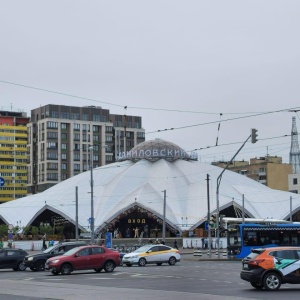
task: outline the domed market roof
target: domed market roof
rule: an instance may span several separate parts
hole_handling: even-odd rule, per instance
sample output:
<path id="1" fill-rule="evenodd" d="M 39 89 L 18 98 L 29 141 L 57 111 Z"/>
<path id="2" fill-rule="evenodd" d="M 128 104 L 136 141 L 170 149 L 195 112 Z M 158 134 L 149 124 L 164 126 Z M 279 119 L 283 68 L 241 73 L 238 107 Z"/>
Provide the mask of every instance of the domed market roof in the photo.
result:
<path id="1" fill-rule="evenodd" d="M 164 190 L 166 191 L 166 222 L 178 231 L 193 229 L 206 220 L 207 212 L 207 174 L 209 174 L 210 206 L 212 212 L 216 212 L 216 186 L 217 178 L 223 170 L 222 168 L 194 160 L 180 159 L 173 153 L 173 158 L 158 159 L 159 155 L 151 158 L 139 156 L 134 159 L 128 159 L 93 169 L 94 187 L 94 204 L 95 230 L 99 230 L 107 223 L 112 222 L 121 214 L 136 206 L 160 218 L 163 216 Z M 44 210 L 52 210 L 71 222 L 75 224 L 76 215 L 75 204 L 75 190 L 78 186 L 79 224 L 80 229 L 86 229 L 91 213 L 90 172 L 84 172 L 50 188 L 43 192 L 6 203 L 0 205 L 0 218 L 7 224 L 17 224 L 20 220 L 23 226 L 30 225 Z M 219 197 L 220 211 L 231 206 L 241 209 L 244 201 L 245 212 L 251 217 L 262 218 L 288 219 L 290 212 L 290 197 L 293 197 L 292 208 L 293 214 L 299 210 L 300 201 L 300 195 L 271 189 L 253 180 L 232 171 L 226 170 L 223 174 L 219 190 Z M 182 149 L 171 143 L 160 140 L 154 140 L 142 144 L 136 147 L 137 152 L 139 148 L 145 152 L 149 149 L 159 149 L 161 156 L 168 153 L 166 149 L 178 150 Z"/>
<path id="2" fill-rule="evenodd" d="M 157 139 L 144 142 L 136 146 L 126 153 L 122 153 L 119 158 L 118 161 L 127 160 L 131 160 L 136 161 L 140 159 L 146 159 L 151 161 L 155 161 L 162 158 L 169 161 L 173 161 L 177 159 L 193 160 L 197 160 L 197 154 L 195 153 L 189 154 L 182 149 L 182 148 L 171 142 L 167 141 L 157 138 Z"/>

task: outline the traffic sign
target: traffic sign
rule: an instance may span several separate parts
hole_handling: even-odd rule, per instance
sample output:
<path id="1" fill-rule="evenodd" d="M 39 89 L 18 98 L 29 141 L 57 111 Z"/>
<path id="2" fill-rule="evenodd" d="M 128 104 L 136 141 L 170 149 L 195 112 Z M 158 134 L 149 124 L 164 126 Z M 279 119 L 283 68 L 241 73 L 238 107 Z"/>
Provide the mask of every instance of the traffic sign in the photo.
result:
<path id="1" fill-rule="evenodd" d="M 0 187 L 3 187 L 5 184 L 5 179 L 2 177 L 0 177 Z"/>
<path id="2" fill-rule="evenodd" d="M 210 223 L 206 222 L 203 224 L 205 225 L 205 229 L 206 231 L 209 230 L 209 224 Z"/>

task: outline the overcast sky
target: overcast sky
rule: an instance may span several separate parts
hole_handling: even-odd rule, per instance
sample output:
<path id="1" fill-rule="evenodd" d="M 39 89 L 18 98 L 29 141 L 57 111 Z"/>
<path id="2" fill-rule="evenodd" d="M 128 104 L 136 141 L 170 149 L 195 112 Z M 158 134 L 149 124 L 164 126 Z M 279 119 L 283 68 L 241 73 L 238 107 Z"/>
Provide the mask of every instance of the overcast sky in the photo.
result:
<path id="1" fill-rule="evenodd" d="M 197 151 L 202 162 L 230 160 L 250 134 L 250 128 L 257 128 L 259 141 L 255 144 L 247 143 L 238 156 L 239 160 L 268 155 L 282 156 L 284 162 L 288 164 L 291 141 L 290 135 L 292 126 L 292 117 L 296 115 L 297 125 L 300 130 L 299 112 L 288 112 L 300 109 L 299 92 L 300 56 L 300 0 L 236 0 L 194 1 L 160 0 L 144 1 L 140 0 L 90 1 L 44 1 L 20 0 L 16 1 L 1 1 L 0 18 L 1 45 L 0 50 L 0 110 L 26 111 L 30 117 L 30 109 L 49 104 L 59 104 L 79 106 L 95 105 L 108 109 L 114 114 L 124 114 L 127 105 L 126 115 L 141 115 L 146 133 L 146 140 L 161 138 L 179 145 L 187 151 L 209 147 L 211 148 Z"/>

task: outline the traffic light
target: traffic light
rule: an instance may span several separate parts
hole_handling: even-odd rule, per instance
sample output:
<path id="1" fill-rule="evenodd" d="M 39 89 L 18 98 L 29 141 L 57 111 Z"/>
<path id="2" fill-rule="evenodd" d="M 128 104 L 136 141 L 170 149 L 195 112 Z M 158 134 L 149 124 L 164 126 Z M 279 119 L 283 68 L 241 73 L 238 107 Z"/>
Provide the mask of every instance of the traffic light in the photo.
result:
<path id="1" fill-rule="evenodd" d="M 217 224 L 217 219 L 218 215 L 216 212 L 215 214 L 211 214 L 209 222 L 210 228 L 216 228 Z"/>
<path id="2" fill-rule="evenodd" d="M 225 228 L 225 223 L 224 219 L 225 215 L 221 214 L 219 220 L 219 228 L 220 230 L 224 230 Z"/>
<path id="3" fill-rule="evenodd" d="M 252 143 L 256 143 L 257 141 L 257 129 L 253 129 L 255 128 L 251 129 L 251 141 Z"/>

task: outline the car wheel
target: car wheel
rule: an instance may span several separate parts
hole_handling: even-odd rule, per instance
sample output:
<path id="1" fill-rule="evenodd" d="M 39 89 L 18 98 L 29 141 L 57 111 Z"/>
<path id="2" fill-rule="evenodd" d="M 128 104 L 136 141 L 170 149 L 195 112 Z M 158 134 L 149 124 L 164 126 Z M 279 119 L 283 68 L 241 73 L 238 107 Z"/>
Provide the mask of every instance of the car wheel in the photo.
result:
<path id="1" fill-rule="evenodd" d="M 159 266 L 161 266 L 163 264 L 161 263 L 155 263 Z"/>
<path id="2" fill-rule="evenodd" d="M 138 262 L 138 265 L 141 266 L 145 266 L 146 264 L 147 263 L 145 258 L 140 258 Z"/>
<path id="3" fill-rule="evenodd" d="M 257 282 L 250 282 L 250 283 L 252 286 L 253 287 L 257 289 L 263 289 L 264 286 L 261 284 Z"/>
<path id="4" fill-rule="evenodd" d="M 281 280 L 280 276 L 277 273 L 271 272 L 265 275 L 263 280 L 263 284 L 266 290 L 273 291 L 275 291 L 279 289 L 281 285 Z"/>
<path id="5" fill-rule="evenodd" d="M 18 265 L 18 270 L 23 271 L 25 271 L 27 267 L 26 266 L 23 262 L 20 262 Z"/>
<path id="6" fill-rule="evenodd" d="M 131 267 L 133 265 L 131 264 L 126 264 L 127 267 Z"/>
<path id="7" fill-rule="evenodd" d="M 44 260 L 40 260 L 36 262 L 35 265 L 35 270 L 38 271 L 44 271 L 45 269 L 45 262 Z"/>
<path id="8" fill-rule="evenodd" d="M 72 266 L 68 263 L 64 263 L 61 267 L 61 268 L 60 270 L 63 275 L 69 275 L 72 271 Z"/>
<path id="9" fill-rule="evenodd" d="M 175 265 L 176 263 L 176 258 L 174 257 L 170 257 L 168 263 L 170 265 Z"/>
<path id="10" fill-rule="evenodd" d="M 113 271 L 115 267 L 115 265 L 113 261 L 107 261 L 104 266 L 105 273 L 106 272 L 113 272 Z"/>
<path id="11" fill-rule="evenodd" d="M 102 268 L 95 268 L 95 270 L 94 268 L 95 272 L 99 273 L 100 272 L 102 271 Z"/>

